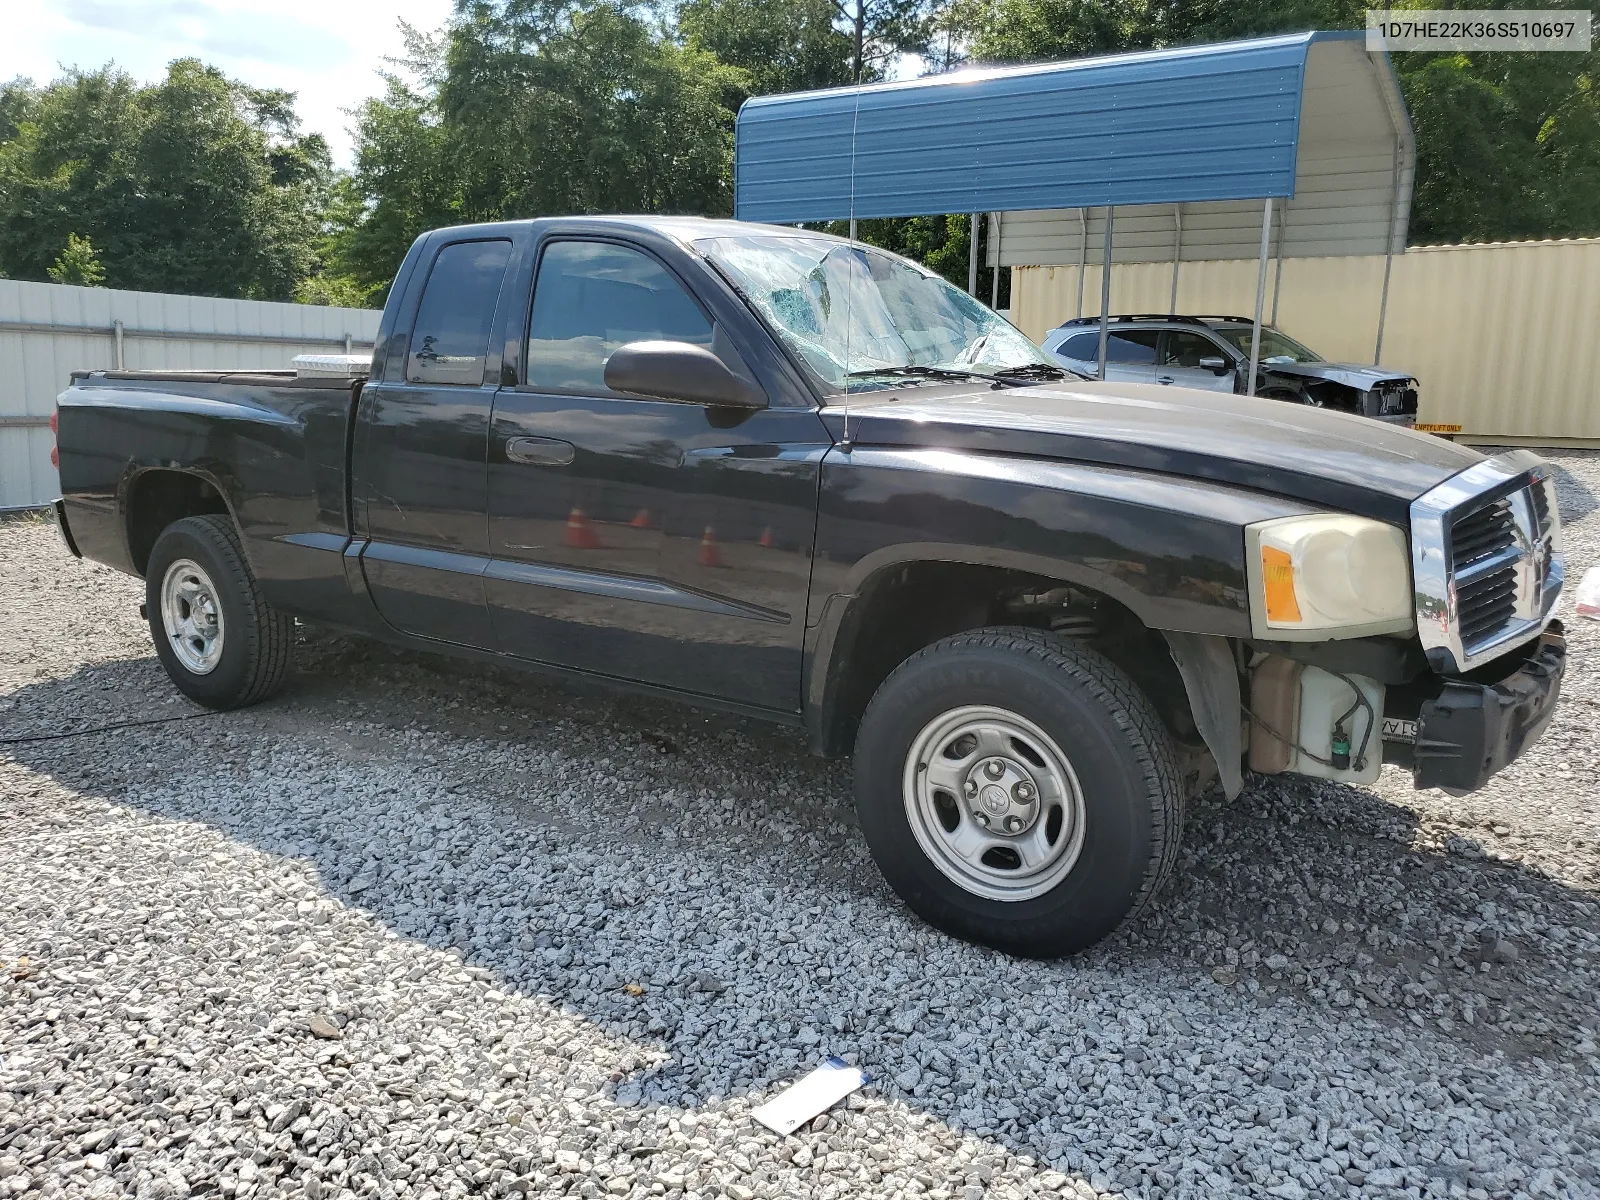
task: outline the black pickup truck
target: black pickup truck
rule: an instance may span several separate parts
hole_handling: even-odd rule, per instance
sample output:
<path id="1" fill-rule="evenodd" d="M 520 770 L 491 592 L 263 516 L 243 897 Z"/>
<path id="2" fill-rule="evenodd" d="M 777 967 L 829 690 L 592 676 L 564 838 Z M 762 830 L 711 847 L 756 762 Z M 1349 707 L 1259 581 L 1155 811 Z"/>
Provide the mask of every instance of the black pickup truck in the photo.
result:
<path id="1" fill-rule="evenodd" d="M 911 907 L 944 930 L 1021 954 L 1060 955 L 1092 944 L 1147 902 L 1175 863 L 1185 798 L 1215 779 L 1235 794 L 1247 769 L 1371 783 L 1385 761 L 1411 770 L 1417 786 L 1472 791 L 1542 733 L 1557 699 L 1565 646 L 1552 614 L 1561 586 L 1558 517 L 1549 469 L 1525 451 L 1496 457 L 1335 412 L 1169 387 L 1077 380 L 991 311 L 915 264 L 856 243 L 798 230 L 684 218 L 569 218 L 445 228 L 418 239 L 396 276 L 371 360 L 333 379 L 297 372 L 79 373 L 59 399 L 60 530 L 74 552 L 146 578 L 146 614 L 158 656 L 181 692 L 217 709 L 262 701 L 287 679 L 297 618 L 489 662 L 582 676 L 806 727 L 818 753 L 854 753 L 859 821 L 882 872 Z"/>

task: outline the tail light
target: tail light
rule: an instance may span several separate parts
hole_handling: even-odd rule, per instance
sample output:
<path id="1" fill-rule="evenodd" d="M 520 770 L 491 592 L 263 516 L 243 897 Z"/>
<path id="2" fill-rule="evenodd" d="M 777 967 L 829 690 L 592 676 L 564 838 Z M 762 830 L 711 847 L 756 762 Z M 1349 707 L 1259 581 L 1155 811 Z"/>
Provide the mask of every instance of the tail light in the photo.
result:
<path id="1" fill-rule="evenodd" d="M 53 411 L 49 419 L 49 426 L 53 439 L 53 443 L 50 453 L 50 460 L 54 468 L 59 469 L 59 448 L 58 444 L 59 430 L 59 411 Z"/>

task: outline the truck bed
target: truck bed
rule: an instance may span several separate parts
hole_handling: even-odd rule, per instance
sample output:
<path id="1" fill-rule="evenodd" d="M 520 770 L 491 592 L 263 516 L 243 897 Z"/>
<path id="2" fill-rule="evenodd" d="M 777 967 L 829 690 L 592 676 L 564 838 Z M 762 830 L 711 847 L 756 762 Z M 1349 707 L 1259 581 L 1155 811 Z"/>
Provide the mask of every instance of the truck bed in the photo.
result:
<path id="1" fill-rule="evenodd" d="M 302 376 L 292 369 L 240 369 L 234 370 L 75 370 L 70 375 L 74 386 L 90 379 L 150 383 L 169 382 L 173 383 L 238 384 L 258 386 L 349 390 L 360 379 L 331 376 Z"/>
<path id="2" fill-rule="evenodd" d="M 298 375 L 293 369 L 77 372 L 57 403 L 64 518 L 84 555 L 137 574 L 159 529 L 170 519 L 166 506 L 214 495 L 216 508 L 230 513 L 238 524 L 249 561 L 268 599 L 288 611 L 320 613 L 336 621 L 352 597 L 341 555 L 350 535 L 348 471 L 352 413 L 363 379 Z"/>

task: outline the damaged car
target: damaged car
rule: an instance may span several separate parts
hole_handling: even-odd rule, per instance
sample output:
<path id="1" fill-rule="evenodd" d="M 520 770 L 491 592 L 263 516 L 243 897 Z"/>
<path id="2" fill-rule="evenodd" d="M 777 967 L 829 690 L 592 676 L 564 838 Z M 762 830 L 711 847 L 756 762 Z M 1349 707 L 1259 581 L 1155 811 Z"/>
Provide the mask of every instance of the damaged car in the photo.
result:
<path id="1" fill-rule="evenodd" d="M 1122 316 L 1112 317 L 1107 339 L 1106 378 L 1113 381 L 1163 384 L 1239 394 L 1246 392 L 1253 321 L 1239 316 Z M 1262 326 L 1255 395 L 1304 405 L 1353 413 L 1408 427 L 1415 425 L 1418 408 L 1417 380 L 1406 372 L 1373 365 L 1330 362 L 1279 329 Z M 1057 362 L 1078 374 L 1096 376 L 1099 357 L 1099 316 L 1071 319 L 1047 334 L 1041 345 Z"/>

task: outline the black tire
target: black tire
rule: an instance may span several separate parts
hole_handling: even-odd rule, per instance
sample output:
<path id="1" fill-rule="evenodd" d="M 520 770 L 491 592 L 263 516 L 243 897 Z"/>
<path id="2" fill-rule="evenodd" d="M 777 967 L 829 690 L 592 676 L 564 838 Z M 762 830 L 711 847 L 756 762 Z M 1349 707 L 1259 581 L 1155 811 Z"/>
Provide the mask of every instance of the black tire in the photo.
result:
<path id="1" fill-rule="evenodd" d="M 999 627 L 961 633 L 930 645 L 899 666 L 876 692 L 860 724 L 855 755 L 855 800 L 864 837 L 884 877 L 910 908 L 931 924 L 955 936 L 1023 957 L 1053 957 L 1075 953 L 1096 943 L 1143 909 L 1171 873 L 1181 840 L 1183 796 L 1171 741 L 1155 709 L 1133 681 L 1106 658 L 1069 640 L 1036 629 Z M 1083 842 L 1071 871 L 1043 895 L 1019 900 L 989 899 L 957 883 L 924 851 L 912 829 L 902 780 L 919 733 L 943 714 L 966 705 L 994 705 L 1020 715 L 1046 733 L 1066 753 L 1083 798 Z"/>
<path id="2" fill-rule="evenodd" d="M 1264 398 L 1311 407 L 1324 407 L 1321 403 L 1314 400 L 1306 393 L 1290 388 L 1275 387 L 1262 390 L 1257 394 Z"/>
<path id="3" fill-rule="evenodd" d="M 221 515 L 187 517 L 169 525 L 157 538 L 146 568 L 146 613 L 157 655 L 172 681 L 187 697 L 211 709 L 226 710 L 258 703 L 279 690 L 289 674 L 294 644 L 294 620 L 267 605 L 247 562 L 231 518 Z M 184 664 L 167 635 L 162 613 L 162 588 L 169 567 L 184 559 L 201 567 L 214 586 L 223 632 L 220 656 L 212 670 L 199 674 Z"/>

